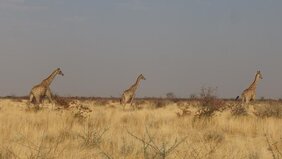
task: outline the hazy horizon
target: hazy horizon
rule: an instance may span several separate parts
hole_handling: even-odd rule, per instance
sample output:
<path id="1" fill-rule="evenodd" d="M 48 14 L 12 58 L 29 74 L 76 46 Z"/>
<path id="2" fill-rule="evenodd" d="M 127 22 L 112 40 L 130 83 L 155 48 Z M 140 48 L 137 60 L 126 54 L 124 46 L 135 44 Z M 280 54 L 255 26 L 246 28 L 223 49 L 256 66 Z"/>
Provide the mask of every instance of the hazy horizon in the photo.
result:
<path id="1" fill-rule="evenodd" d="M 13 95 L 28 95 L 32 87 L 48 76 L 55 68 L 60 67 L 65 75 L 64 77 L 58 76 L 51 85 L 52 92 L 63 96 L 89 96 L 118 97 L 126 89 L 135 82 L 138 75 L 142 73 L 148 79 L 142 82 L 137 93 L 138 97 L 162 96 L 171 91 L 178 97 L 188 97 L 192 94 L 199 93 L 202 87 L 218 87 L 218 96 L 226 98 L 234 98 L 250 85 L 253 80 L 257 70 L 261 70 L 263 77 L 257 88 L 257 98 L 282 98 L 282 74 L 279 70 L 282 66 L 282 17 L 282 1 L 276 0 L 267 1 L 263 0 L 234 0 L 192 0 L 188 1 L 180 0 L 171 1 L 167 0 L 119 0 L 97 1 L 83 0 L 79 1 L 73 0 L 0 0 L 0 46 L 1 50 L 0 67 L 1 76 L 0 81 L 0 96 Z"/>

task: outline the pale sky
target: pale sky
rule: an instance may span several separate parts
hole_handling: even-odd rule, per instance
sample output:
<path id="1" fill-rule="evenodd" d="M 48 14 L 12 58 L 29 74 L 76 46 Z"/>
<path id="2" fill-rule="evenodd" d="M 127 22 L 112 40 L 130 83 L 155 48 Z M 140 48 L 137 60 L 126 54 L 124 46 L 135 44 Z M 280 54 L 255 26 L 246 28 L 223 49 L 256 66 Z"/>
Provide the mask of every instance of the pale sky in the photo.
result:
<path id="1" fill-rule="evenodd" d="M 139 74 L 143 73 L 147 80 L 142 82 L 137 94 L 138 97 L 151 96 L 164 96 L 168 92 L 174 92 L 177 97 L 188 97 L 194 93 L 199 93 L 201 87 L 218 87 L 218 96 L 228 98 L 233 98 L 240 94 L 253 81 L 256 70 L 261 70 L 264 79 L 259 83 L 257 90 L 257 97 L 282 98 L 282 36 L 282 0 L 277 0 L 0 0 L 0 96 L 11 95 L 27 95 L 32 87 L 50 74 L 55 68 L 60 67 L 66 76 L 58 76 L 51 85 L 51 90 L 55 93 L 65 96 L 118 96 L 133 83 Z"/>

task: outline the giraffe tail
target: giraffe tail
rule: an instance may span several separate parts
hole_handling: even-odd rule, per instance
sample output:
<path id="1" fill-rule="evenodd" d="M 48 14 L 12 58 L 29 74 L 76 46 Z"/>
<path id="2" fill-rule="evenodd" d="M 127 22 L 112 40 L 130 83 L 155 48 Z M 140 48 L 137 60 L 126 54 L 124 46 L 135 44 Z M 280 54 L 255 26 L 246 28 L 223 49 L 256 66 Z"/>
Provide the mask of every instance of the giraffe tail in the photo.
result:
<path id="1" fill-rule="evenodd" d="M 237 101 L 240 97 L 241 96 L 237 96 L 235 100 Z"/>

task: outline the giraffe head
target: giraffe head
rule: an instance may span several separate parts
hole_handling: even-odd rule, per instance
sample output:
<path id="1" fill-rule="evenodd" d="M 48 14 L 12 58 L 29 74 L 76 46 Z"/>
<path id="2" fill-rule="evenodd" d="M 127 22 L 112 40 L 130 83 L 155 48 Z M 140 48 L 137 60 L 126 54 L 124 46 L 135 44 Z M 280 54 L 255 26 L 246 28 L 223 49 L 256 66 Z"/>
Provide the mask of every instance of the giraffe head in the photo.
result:
<path id="1" fill-rule="evenodd" d="M 258 78 L 263 79 L 261 72 L 261 71 L 258 70 L 256 75 L 257 77 Z"/>
<path id="2" fill-rule="evenodd" d="M 144 74 L 140 74 L 139 77 L 139 79 L 143 80 L 147 80 L 146 79 L 143 75 Z"/>
<path id="3" fill-rule="evenodd" d="M 64 76 L 64 75 L 60 68 L 57 68 L 56 73 L 57 71 L 57 74 Z"/>

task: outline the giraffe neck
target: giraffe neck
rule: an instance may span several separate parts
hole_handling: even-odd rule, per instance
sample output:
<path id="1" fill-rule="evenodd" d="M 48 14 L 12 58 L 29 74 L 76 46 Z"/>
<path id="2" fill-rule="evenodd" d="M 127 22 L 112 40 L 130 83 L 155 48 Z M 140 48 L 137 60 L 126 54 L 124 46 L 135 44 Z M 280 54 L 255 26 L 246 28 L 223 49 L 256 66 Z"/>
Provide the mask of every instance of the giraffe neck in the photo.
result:
<path id="1" fill-rule="evenodd" d="M 50 85 L 57 74 L 57 71 L 54 71 L 53 73 L 41 82 L 41 85 L 43 85 L 47 87 L 50 86 Z"/>
<path id="2" fill-rule="evenodd" d="M 141 79 L 139 76 L 136 81 L 131 87 L 132 90 L 135 91 L 136 91 L 140 83 Z"/>
<path id="3" fill-rule="evenodd" d="M 257 74 L 254 80 L 250 86 L 249 89 L 256 89 L 257 84 L 259 80 L 259 76 Z"/>

